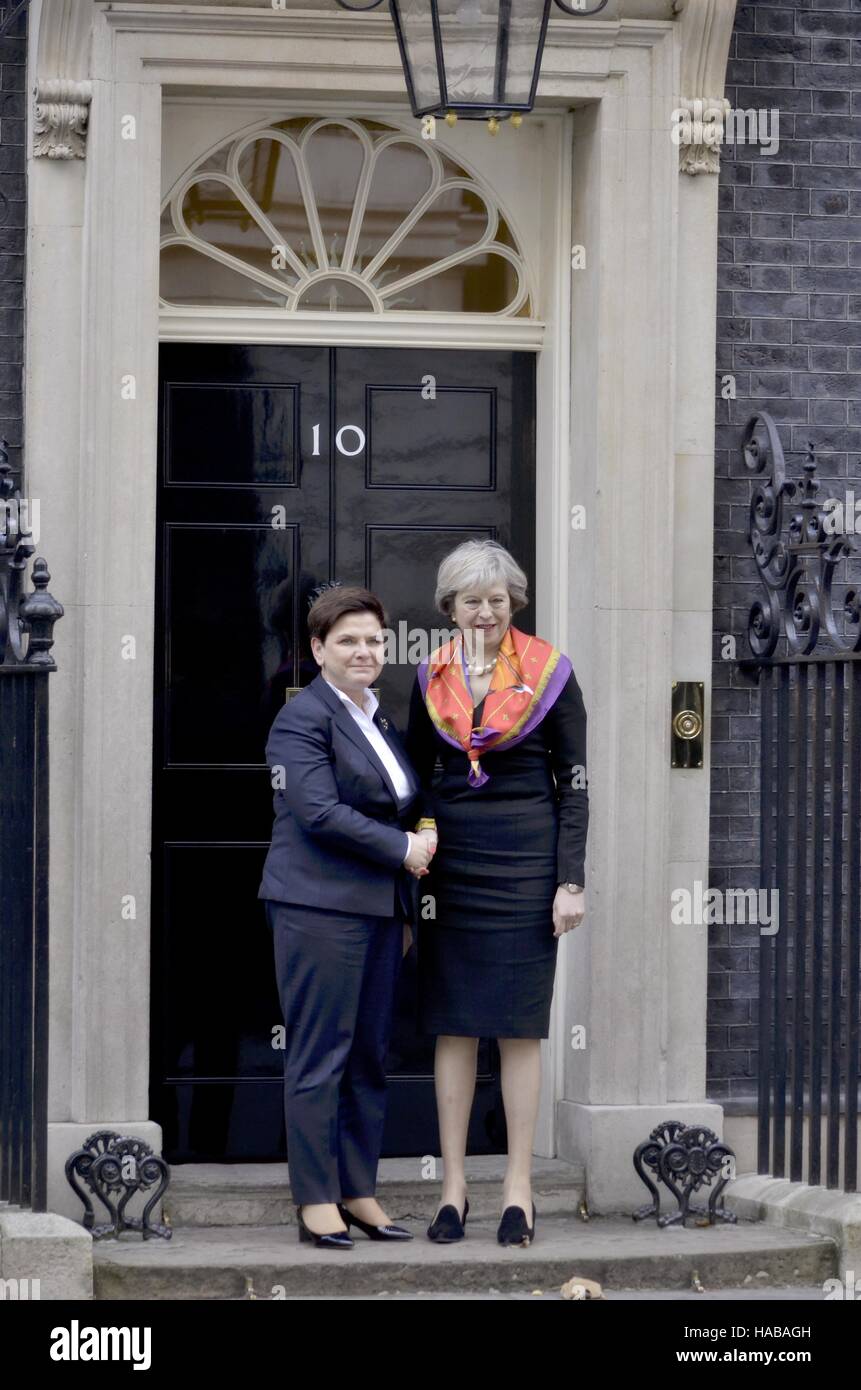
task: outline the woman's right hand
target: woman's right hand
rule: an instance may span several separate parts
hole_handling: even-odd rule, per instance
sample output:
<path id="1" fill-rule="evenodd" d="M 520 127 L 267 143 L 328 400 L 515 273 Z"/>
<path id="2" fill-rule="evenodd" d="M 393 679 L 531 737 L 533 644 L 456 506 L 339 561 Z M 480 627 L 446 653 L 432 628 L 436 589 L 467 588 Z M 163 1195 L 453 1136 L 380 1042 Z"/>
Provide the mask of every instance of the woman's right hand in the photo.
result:
<path id="1" fill-rule="evenodd" d="M 407 869 L 418 876 L 428 872 L 428 867 L 435 848 L 435 843 L 431 844 L 430 837 L 423 833 L 408 832 L 410 848 L 404 863 Z"/>

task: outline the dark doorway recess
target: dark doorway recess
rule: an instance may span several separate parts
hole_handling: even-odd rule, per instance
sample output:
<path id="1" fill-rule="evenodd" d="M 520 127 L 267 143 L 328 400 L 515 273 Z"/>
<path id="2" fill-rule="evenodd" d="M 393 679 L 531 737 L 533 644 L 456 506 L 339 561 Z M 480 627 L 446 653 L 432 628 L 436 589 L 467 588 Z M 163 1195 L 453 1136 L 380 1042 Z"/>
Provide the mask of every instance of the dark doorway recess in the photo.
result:
<path id="1" fill-rule="evenodd" d="M 499 538 L 534 573 L 535 461 L 535 361 L 528 353 L 307 347 L 163 344 L 160 353 L 152 882 L 152 1114 L 163 1126 L 165 1155 L 171 1162 L 284 1160 L 281 1053 L 271 1043 L 281 1021 L 269 930 L 256 894 L 272 822 L 272 795 L 264 755 L 265 738 L 288 688 L 306 685 L 316 673 L 304 626 L 310 591 L 326 578 L 367 585 L 382 597 L 394 632 L 445 627 L 432 603 L 439 559 L 463 538 Z M 433 1041 L 414 1028 L 415 950 L 403 962 L 389 1064 L 391 1080 L 384 1155 L 419 1155 L 439 1152 L 432 1077 Z M 505 1147 L 496 1044 L 482 1041 L 469 1151 L 489 1154 Z M 415 664 L 387 664 L 381 680 L 381 699 L 403 729 Z M 532 610 L 518 614 L 518 625 L 532 632 Z"/>

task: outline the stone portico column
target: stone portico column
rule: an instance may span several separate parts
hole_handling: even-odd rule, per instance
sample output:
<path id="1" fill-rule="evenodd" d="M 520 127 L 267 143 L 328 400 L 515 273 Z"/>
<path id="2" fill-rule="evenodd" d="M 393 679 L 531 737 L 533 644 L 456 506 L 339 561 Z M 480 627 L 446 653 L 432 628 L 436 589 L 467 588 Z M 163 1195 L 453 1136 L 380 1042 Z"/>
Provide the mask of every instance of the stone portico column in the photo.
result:
<path id="1" fill-rule="evenodd" d="M 83 1208 L 63 1176 L 64 1160 L 97 1129 L 138 1136 L 159 1151 L 162 1129 L 149 1119 L 149 785 L 151 777 L 152 619 L 154 492 L 151 482 L 155 424 L 146 404 L 157 375 L 157 226 L 111 185 L 112 150 L 129 180 L 157 196 L 161 92 L 152 84 L 105 80 L 92 56 L 94 0 L 34 0 L 30 18 L 29 62 L 33 100 L 29 106 L 27 315 L 27 469 L 31 493 L 42 500 L 42 539 L 69 621 L 56 650 L 58 669 L 51 702 L 50 1042 L 48 1156 L 48 1209 L 80 1221 Z M 121 842 L 107 852 L 101 828 L 112 823 L 123 827 Z M 123 119 L 136 121 L 135 139 L 123 139 Z M 138 1195 L 128 1209 L 138 1215 L 145 1199 Z"/>

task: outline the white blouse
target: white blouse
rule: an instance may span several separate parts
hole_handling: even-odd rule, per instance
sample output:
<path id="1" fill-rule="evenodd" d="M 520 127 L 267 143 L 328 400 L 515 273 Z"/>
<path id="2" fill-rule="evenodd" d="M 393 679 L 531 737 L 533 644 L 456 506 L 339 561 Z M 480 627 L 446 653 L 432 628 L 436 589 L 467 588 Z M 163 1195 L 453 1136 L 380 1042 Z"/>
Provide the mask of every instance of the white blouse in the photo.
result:
<path id="1" fill-rule="evenodd" d="M 345 705 L 386 768 L 399 798 L 403 799 L 409 796 L 412 790 L 411 784 L 403 767 L 378 726 L 374 724 L 373 717 L 379 705 L 379 701 L 373 692 L 366 688 L 364 692 L 365 711 L 362 711 L 350 697 L 323 677 Z"/>

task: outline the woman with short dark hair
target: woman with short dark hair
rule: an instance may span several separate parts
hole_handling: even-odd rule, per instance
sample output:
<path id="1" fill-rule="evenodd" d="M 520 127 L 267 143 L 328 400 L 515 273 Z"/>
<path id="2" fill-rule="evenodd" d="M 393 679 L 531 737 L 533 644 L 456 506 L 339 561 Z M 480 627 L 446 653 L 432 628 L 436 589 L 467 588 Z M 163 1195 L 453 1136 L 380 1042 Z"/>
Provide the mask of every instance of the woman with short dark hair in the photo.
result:
<path id="1" fill-rule="evenodd" d="M 318 597 L 307 614 L 312 651 L 321 673 L 276 715 L 265 750 L 274 786 L 275 825 L 258 896 L 266 900 L 285 1026 L 284 1087 L 289 1174 L 301 1239 L 325 1248 L 352 1249 L 351 1225 L 377 1240 L 412 1239 L 410 1232 L 392 1223 L 374 1196 L 385 1113 L 385 1061 L 391 1026 L 395 985 L 412 912 L 409 874 L 426 871 L 432 852 L 427 839 L 405 830 L 413 821 L 418 782 L 393 724 L 380 714 L 372 686 L 383 664 L 385 614 L 377 597 L 365 589 L 333 585 Z"/>

